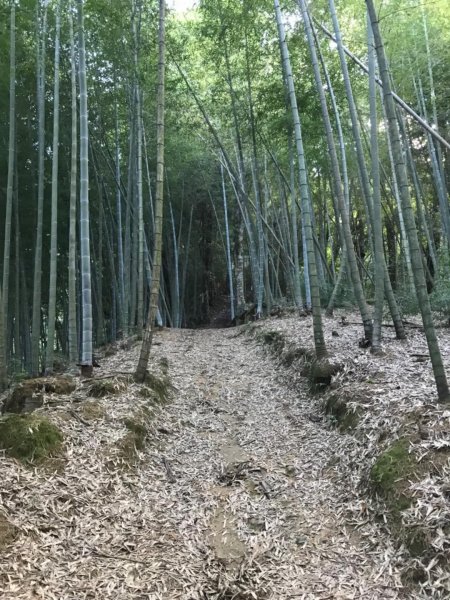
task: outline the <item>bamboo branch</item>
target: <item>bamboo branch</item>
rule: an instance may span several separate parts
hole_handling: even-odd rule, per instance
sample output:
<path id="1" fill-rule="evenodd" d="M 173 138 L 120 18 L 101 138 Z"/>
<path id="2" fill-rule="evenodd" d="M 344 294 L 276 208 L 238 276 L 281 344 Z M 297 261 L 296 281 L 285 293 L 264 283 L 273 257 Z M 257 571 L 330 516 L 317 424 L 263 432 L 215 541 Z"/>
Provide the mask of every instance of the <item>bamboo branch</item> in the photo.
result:
<path id="1" fill-rule="evenodd" d="M 428 123 L 421 117 L 399 96 L 392 90 L 392 96 L 397 104 L 406 112 L 424 129 L 437 141 L 443 145 L 450 151 L 450 143 L 446 140 Z M 345 46 L 342 47 L 346 55 L 350 58 L 368 75 L 368 67 L 355 55 Z M 313 17 L 313 19 L 316 24 L 329 39 L 336 43 L 335 36 L 321 23 L 317 19 Z M 382 88 L 383 86 L 381 80 L 377 76 L 376 83 Z"/>

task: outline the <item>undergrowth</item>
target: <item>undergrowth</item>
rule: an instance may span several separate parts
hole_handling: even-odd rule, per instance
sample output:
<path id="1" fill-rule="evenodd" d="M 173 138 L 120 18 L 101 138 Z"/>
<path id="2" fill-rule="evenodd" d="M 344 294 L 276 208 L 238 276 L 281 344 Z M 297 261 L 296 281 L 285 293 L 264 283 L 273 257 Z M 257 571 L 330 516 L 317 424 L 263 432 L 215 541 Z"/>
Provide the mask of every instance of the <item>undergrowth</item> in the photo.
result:
<path id="1" fill-rule="evenodd" d="M 6 455 L 19 460 L 25 463 L 34 462 L 39 462 L 47 458 L 56 456 L 60 454 L 62 449 L 63 436 L 57 426 L 41 416 L 29 415 L 19 415 L 13 414 L 0 420 L 0 447 L 4 450 Z"/>

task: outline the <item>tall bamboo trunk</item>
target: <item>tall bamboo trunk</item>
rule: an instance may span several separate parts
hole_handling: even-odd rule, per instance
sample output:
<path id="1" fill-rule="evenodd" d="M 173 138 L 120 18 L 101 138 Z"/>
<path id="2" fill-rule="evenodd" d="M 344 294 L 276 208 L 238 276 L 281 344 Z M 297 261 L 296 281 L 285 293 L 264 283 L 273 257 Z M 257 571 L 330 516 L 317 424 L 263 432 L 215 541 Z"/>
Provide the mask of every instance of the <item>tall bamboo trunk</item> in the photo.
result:
<path id="1" fill-rule="evenodd" d="M 88 125 L 88 111 L 84 27 L 83 0 L 77 0 L 78 8 L 78 34 L 79 68 L 80 110 L 80 238 L 81 272 L 82 328 L 81 363 L 82 373 L 88 376 L 92 374 L 92 333 L 93 329 L 92 312 L 91 274 L 90 255 L 89 206 L 89 200 Z"/>
<path id="2" fill-rule="evenodd" d="M 234 295 L 233 272 L 231 253 L 230 236 L 228 213 L 227 198 L 225 181 L 222 162 L 220 165 L 221 180 L 222 190 L 222 194 L 224 215 L 226 246 L 227 267 L 228 279 L 228 284 L 230 299 L 230 313 L 231 321 L 233 321 L 235 317 L 235 299 Z"/>
<path id="3" fill-rule="evenodd" d="M 390 78 L 376 11 L 373 0 L 366 0 L 375 41 L 375 45 L 383 88 L 383 94 L 386 112 L 391 139 L 395 168 L 397 176 L 410 249 L 415 286 L 431 360 L 436 383 L 439 401 L 444 402 L 450 401 L 450 395 L 443 363 L 432 318 L 430 303 L 428 297 L 420 247 L 415 223 L 415 219 L 410 196 L 406 166 L 403 155 Z"/>
<path id="4" fill-rule="evenodd" d="M 71 68 L 71 159 L 70 186 L 69 229 L 68 285 L 68 328 L 69 360 L 72 365 L 76 364 L 79 358 L 78 351 L 77 316 L 77 300 L 76 296 L 77 274 L 76 250 L 77 246 L 76 240 L 77 198 L 77 172 L 78 168 L 77 153 L 78 155 L 77 102 L 76 69 L 74 35 L 73 28 L 72 5 L 70 5 L 69 10 L 70 46 Z"/>
<path id="5" fill-rule="evenodd" d="M 407 286 L 411 289 L 413 294 L 415 294 L 412 270 L 410 249 L 403 216 L 403 211 L 399 193 L 397 177 L 394 165 L 391 140 L 389 129 L 386 129 L 386 135 L 388 148 L 388 152 L 392 174 L 392 181 L 393 193 L 396 201 L 398 213 L 401 239 L 401 247 L 403 250 L 407 273 Z M 385 114 L 384 103 L 383 104 L 384 118 L 387 124 L 387 119 Z M 382 97 L 382 90 L 380 90 L 381 99 Z"/>
<path id="6" fill-rule="evenodd" d="M 172 319 L 175 327 L 180 328 L 180 288 L 179 265 L 179 245 L 178 243 L 172 204 L 173 203 L 169 202 L 172 235 L 173 253 L 173 270 L 171 291 L 172 303 Z"/>
<path id="7" fill-rule="evenodd" d="M 432 124 L 435 130 L 439 133 L 439 123 L 438 119 L 434 81 L 433 69 L 429 41 L 428 27 L 424 3 L 422 3 L 421 6 L 422 18 L 425 40 L 427 59 L 428 73 L 430 92 L 430 96 L 432 108 L 432 115 L 433 117 Z M 443 158 L 440 144 L 437 142 L 435 146 L 437 158 L 437 163 L 441 179 L 445 197 L 448 198 L 448 192 L 446 184 Z M 430 137 L 429 143 L 434 144 L 434 140 Z M 450 244 L 450 238 L 446 241 Z"/>
<path id="8" fill-rule="evenodd" d="M 450 238 L 450 211 L 448 198 L 445 184 L 445 180 L 438 158 L 436 148 L 431 135 L 427 132 L 428 147 L 430 156 L 430 160 L 432 169 L 433 179 L 437 194 L 441 219 L 441 227 L 443 239 L 445 240 L 445 246 L 443 243 L 443 248 L 446 254 L 448 254 L 448 246 Z M 421 78 L 415 86 L 421 111 L 425 119 L 428 120 L 428 117 Z"/>
<path id="9" fill-rule="evenodd" d="M 9 137 L 8 160 L 6 207 L 4 235 L 3 278 L 3 302 L 4 324 L 8 325 L 9 285 L 11 238 L 12 210 L 14 184 L 15 162 L 15 98 L 16 76 L 15 39 L 16 28 L 15 21 L 15 2 L 11 2 L 10 25 L 10 71 L 9 94 Z M 5 341 L 8 339 L 7 332 L 4 332 Z"/>
<path id="10" fill-rule="evenodd" d="M 289 132 L 288 139 L 289 156 L 290 178 L 290 212 L 292 235 L 292 239 L 293 265 L 292 269 L 293 289 L 294 300 L 296 307 L 300 309 L 303 308 L 303 300 L 301 288 L 300 275 L 299 244 L 297 210 L 297 200 L 295 175 L 294 152 L 291 132 Z"/>
<path id="11" fill-rule="evenodd" d="M 7 375 L 6 356 L 5 333 L 5 329 L 4 314 L 2 309 L 0 312 L 0 392 L 6 389 L 8 384 Z M 0 303 L 2 300 L 2 292 L 0 289 Z"/>
<path id="12" fill-rule="evenodd" d="M 345 49 L 343 45 L 338 21 L 337 19 L 334 0 L 329 0 L 329 6 L 335 32 L 335 36 L 344 82 L 351 121 L 352 131 L 354 140 L 358 166 L 358 173 L 364 200 L 364 207 L 366 214 L 368 233 L 368 237 L 370 241 L 370 247 L 374 247 L 372 232 L 373 224 L 372 201 L 369 178 L 366 166 L 357 112 L 345 56 Z M 385 260 L 383 256 L 383 265 L 385 281 L 385 290 L 392 318 L 396 332 L 397 338 L 402 339 L 406 338 L 403 325 L 395 298 L 393 294 Z"/>
<path id="13" fill-rule="evenodd" d="M 240 188 L 245 191 L 245 177 L 242 138 L 240 131 L 236 101 L 236 94 L 234 89 L 228 50 L 227 38 L 225 32 L 224 41 L 224 53 L 227 76 L 227 82 L 229 90 L 235 135 L 237 147 L 238 165 L 238 171 L 240 175 Z M 236 217 L 237 221 L 236 226 L 235 247 L 236 267 L 236 306 L 238 314 L 245 307 L 244 273 L 243 244 L 244 236 L 244 226 L 243 217 L 238 205 L 236 213 Z"/>
<path id="14" fill-rule="evenodd" d="M 316 355 L 318 359 L 324 358 L 327 354 L 323 330 L 320 299 L 320 294 L 313 235 L 310 200 L 308 187 L 306 163 L 304 151 L 300 118 L 297 104 L 292 71 L 281 12 L 278 0 L 274 1 L 285 82 L 288 89 L 294 127 L 299 170 L 300 192 L 304 230 L 304 238 L 307 251 L 307 263 L 309 267 L 309 272 L 313 318 L 313 326 Z"/>
<path id="15" fill-rule="evenodd" d="M 42 252 L 43 230 L 43 211 L 45 176 L 44 170 L 45 148 L 45 66 L 47 23 L 47 5 L 44 5 L 44 12 L 41 25 L 40 17 L 38 12 L 38 46 L 37 69 L 37 100 L 38 122 L 38 183 L 37 206 L 36 240 L 35 244 L 34 265 L 33 296 L 32 319 L 31 359 L 32 373 L 36 376 L 39 372 L 40 345 L 41 335 L 41 297 L 42 275 Z"/>
<path id="16" fill-rule="evenodd" d="M 53 369 L 55 338 L 56 302 L 57 276 L 57 260 L 58 256 L 57 245 L 58 203 L 58 178 L 59 156 L 59 118 L 60 58 L 60 2 L 58 0 L 56 6 L 55 43 L 54 70 L 54 97 L 53 130 L 52 173 L 51 210 L 51 237 L 50 260 L 49 300 L 48 317 L 47 341 L 45 367 L 47 373 L 52 373 Z"/>
<path id="17" fill-rule="evenodd" d="M 372 353 L 376 354 L 381 352 L 381 332 L 384 297 L 384 270 L 383 266 L 384 254 L 382 227 L 380 175 L 378 143 L 377 93 L 376 84 L 376 62 L 373 35 L 369 18 L 367 24 L 368 48 L 369 83 L 370 123 L 370 144 L 371 154 L 372 176 L 373 220 L 374 252 L 375 290 L 375 297 L 372 344 L 371 349 Z"/>
<path id="18" fill-rule="evenodd" d="M 116 187 L 116 207 L 117 229 L 117 255 L 118 267 L 119 289 L 117 305 L 118 307 L 118 319 L 121 329 L 124 325 L 124 311 L 125 301 L 124 297 L 125 293 L 124 286 L 124 266 L 123 243 L 122 218 L 122 203 L 121 180 L 120 155 L 119 136 L 118 113 L 118 106 L 116 102 L 115 109 L 115 165 Z"/>
<path id="19" fill-rule="evenodd" d="M 15 161 L 15 179 L 14 202 L 14 214 L 15 220 L 14 224 L 15 230 L 15 297 L 14 320 L 14 355 L 20 369 L 24 366 L 23 357 L 23 346 L 21 336 L 21 328 L 22 322 L 20 314 L 21 306 L 25 299 L 21 298 L 20 287 L 20 272 L 21 262 L 20 239 L 19 197 L 18 182 L 18 175 L 17 158 Z"/>
<path id="20" fill-rule="evenodd" d="M 158 78 L 157 99 L 157 164 L 155 206 L 155 227 L 152 276 L 147 322 L 144 330 L 140 355 L 135 375 L 137 381 L 143 382 L 145 380 L 152 343 L 154 324 L 158 307 L 160 287 L 162 248 L 163 207 L 164 191 L 164 127 L 165 105 L 165 0 L 159 0 Z"/>
<path id="21" fill-rule="evenodd" d="M 317 36 L 312 19 L 309 18 L 310 25 L 318 55 L 329 93 L 335 120 L 339 146 L 340 158 L 340 163 L 339 163 L 342 182 L 342 189 L 345 211 L 349 215 L 350 206 L 349 193 L 349 183 L 347 161 L 346 148 L 340 113 L 337 103 L 333 86 L 318 41 Z M 329 317 L 333 314 L 334 308 L 338 295 L 344 284 L 347 275 L 348 267 L 348 257 L 345 239 L 340 231 L 342 244 L 341 253 L 341 259 L 339 273 L 327 306 L 326 313 Z M 335 208 L 337 225 L 339 228 L 340 222 L 340 211 L 338 203 Z"/>
<path id="22" fill-rule="evenodd" d="M 137 209 L 135 217 L 135 250 L 136 250 L 134 258 L 138 266 L 134 273 L 137 277 L 136 286 L 133 286 L 133 293 L 137 295 L 136 302 L 136 309 L 137 331 L 140 332 L 144 326 L 144 218 L 143 195 L 143 138 L 142 115 L 142 94 L 139 76 L 139 49 L 140 27 L 140 18 L 141 2 L 133 0 L 132 7 L 133 11 L 132 28 L 134 47 L 134 65 L 135 91 L 135 102 L 134 104 L 135 112 L 137 144 L 136 151 L 136 175 Z"/>
<path id="23" fill-rule="evenodd" d="M 257 279 L 256 302 L 256 318 L 262 317 L 264 293 L 264 249 L 265 245 L 263 225 L 262 221 L 261 190 L 259 172 L 259 164 L 256 137 L 256 129 L 253 102 L 253 94 L 251 81 L 250 66 L 247 31 L 245 29 L 245 56 L 247 87 L 250 127 L 252 145 L 252 167 L 251 169 L 253 182 L 255 201 L 255 208 L 257 240 Z"/>
<path id="24" fill-rule="evenodd" d="M 97 231 L 98 235 L 98 247 L 96 265 L 97 272 L 96 283 L 97 298 L 96 341 L 97 346 L 102 346 L 105 342 L 105 328 L 103 302 L 103 278 L 104 272 L 103 249 L 103 241 L 104 219 L 105 217 L 103 204 L 104 200 L 103 186 L 99 184 L 99 208 L 98 227 Z"/>
<path id="25" fill-rule="evenodd" d="M 329 154 L 331 160 L 333 193 L 337 197 L 346 251 L 346 257 L 354 292 L 358 305 L 363 323 L 364 333 L 367 340 L 371 340 L 372 334 L 372 321 L 369 308 L 366 301 L 357 263 L 356 254 L 353 243 L 349 217 L 348 207 L 345 201 L 337 152 L 321 76 L 312 31 L 305 0 L 298 0 L 301 10 L 311 56 L 315 78 L 316 88 L 319 95 Z"/>
<path id="26" fill-rule="evenodd" d="M 144 234 L 144 214 L 143 197 L 142 150 L 142 144 L 143 136 L 142 125 L 141 92 L 139 86 L 137 92 L 137 178 L 138 226 L 138 260 L 137 303 L 137 329 L 139 333 L 144 325 Z"/>

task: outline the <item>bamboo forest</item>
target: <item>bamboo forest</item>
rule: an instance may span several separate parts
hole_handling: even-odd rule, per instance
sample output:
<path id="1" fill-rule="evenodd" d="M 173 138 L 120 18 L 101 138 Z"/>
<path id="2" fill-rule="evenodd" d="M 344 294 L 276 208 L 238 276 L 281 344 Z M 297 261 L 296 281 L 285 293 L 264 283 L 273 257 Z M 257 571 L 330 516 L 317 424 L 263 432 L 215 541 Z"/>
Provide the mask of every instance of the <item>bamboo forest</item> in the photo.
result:
<path id="1" fill-rule="evenodd" d="M 0 599 L 5 600 L 443 600 L 450 598 L 450 8 L 448 0 L 0 0 Z"/>

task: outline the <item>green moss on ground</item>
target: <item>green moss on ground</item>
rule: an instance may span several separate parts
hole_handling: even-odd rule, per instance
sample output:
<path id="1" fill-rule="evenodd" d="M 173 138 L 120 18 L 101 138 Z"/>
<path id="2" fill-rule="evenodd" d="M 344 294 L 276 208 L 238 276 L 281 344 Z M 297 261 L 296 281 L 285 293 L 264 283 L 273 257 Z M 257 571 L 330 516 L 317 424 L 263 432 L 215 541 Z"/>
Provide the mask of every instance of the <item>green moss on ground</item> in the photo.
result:
<path id="1" fill-rule="evenodd" d="M 403 531 L 402 538 L 405 545 L 408 549 L 412 557 L 419 557 L 424 555 L 430 547 L 431 543 L 425 530 L 424 530 L 419 527 L 415 527 L 413 530 L 412 528 L 408 531 Z"/>
<path id="2" fill-rule="evenodd" d="M 94 380 L 90 386 L 88 390 L 88 395 L 95 398 L 101 398 L 112 395 L 118 395 L 126 390 L 129 382 L 127 377 L 116 377 L 114 378 L 110 378 Z"/>
<path id="3" fill-rule="evenodd" d="M 307 374 L 310 386 L 310 391 L 314 393 L 324 391 L 331 383 L 333 376 L 338 373 L 340 369 L 340 365 L 331 363 L 327 360 L 313 360 L 309 366 L 308 364 Z"/>
<path id="4" fill-rule="evenodd" d="M 131 466 L 135 464 L 138 458 L 138 452 L 144 450 L 150 429 L 149 428 L 151 413 L 148 409 L 143 409 L 122 420 L 128 432 L 117 442 L 119 453 L 124 465 Z"/>
<path id="5" fill-rule="evenodd" d="M 103 418 L 105 416 L 106 412 L 105 408 L 97 401 L 92 401 L 86 400 L 80 404 L 79 412 L 81 413 L 82 417 L 88 420 L 95 420 Z"/>
<path id="6" fill-rule="evenodd" d="M 171 383 L 170 378 L 166 375 L 159 377 L 147 371 L 145 379 L 145 383 L 143 387 L 141 387 L 140 395 L 151 399 L 155 402 L 161 404 L 165 404 L 170 401 L 175 391 L 175 387 Z"/>
<path id="7" fill-rule="evenodd" d="M 410 507 L 415 501 L 409 490 L 409 481 L 414 478 L 422 476 L 427 469 L 425 462 L 419 463 L 413 454 L 409 452 L 410 442 L 407 438 L 400 438 L 379 456 L 372 467 L 370 473 L 370 479 L 373 490 L 382 497 L 389 511 L 387 515 L 388 522 L 394 534 L 405 546 L 413 557 L 423 556 L 430 547 L 430 541 L 427 532 L 420 527 L 408 528 L 403 524 L 402 512 Z"/>
<path id="8" fill-rule="evenodd" d="M 160 364 L 161 370 L 165 376 L 167 376 L 169 371 L 169 361 L 167 357 L 161 357 L 159 362 Z"/>
<path id="9" fill-rule="evenodd" d="M 4 449 L 7 456 L 13 457 L 26 463 L 33 461 L 39 462 L 47 458 L 56 456 L 60 453 L 62 448 L 63 436 L 59 429 L 52 423 L 43 417 L 31 415 L 17 415 L 13 414 L 0 420 L 0 448 Z"/>
<path id="10" fill-rule="evenodd" d="M 273 330 L 267 330 L 269 331 L 261 330 L 256 335 L 256 339 L 261 343 L 269 346 L 271 351 L 276 354 L 280 355 L 282 352 L 286 343 L 285 336 L 281 332 Z"/>
<path id="11" fill-rule="evenodd" d="M 301 360 L 305 362 L 311 362 L 313 358 L 312 352 L 305 348 L 292 345 L 285 349 L 282 355 L 281 360 L 282 364 L 286 367 L 290 367 L 296 362 Z"/>
<path id="12" fill-rule="evenodd" d="M 145 440 L 148 433 L 148 424 L 144 415 L 141 415 L 139 419 L 136 415 L 130 418 L 124 419 L 124 424 L 130 433 L 134 434 L 135 440 L 135 444 L 137 449 L 142 449 L 145 444 Z"/>
<path id="13" fill-rule="evenodd" d="M 406 438 L 401 438 L 393 443 L 391 446 L 378 457 L 371 469 L 370 475 L 371 481 L 376 491 L 384 497 L 388 497 L 392 494 L 403 496 L 405 480 L 414 473 L 417 463 L 416 459 L 409 451 L 410 441 Z"/>
<path id="14" fill-rule="evenodd" d="M 261 328 L 260 322 L 256 323 L 257 322 L 250 322 L 245 324 L 236 326 L 236 333 L 231 336 L 234 339 L 243 336 L 254 337 Z"/>
<path id="15" fill-rule="evenodd" d="M 340 431 L 345 432 L 354 430 L 358 424 L 360 416 L 358 412 L 350 409 L 345 398 L 337 393 L 332 393 L 326 400 L 324 406 L 325 411 L 333 420 Z"/>
<path id="16" fill-rule="evenodd" d="M 30 379 L 26 379 L 13 388 L 5 403 L 3 412 L 9 412 L 19 414 L 23 412 L 30 412 L 43 405 L 45 394 L 69 395 L 76 389 L 76 382 L 72 377 L 66 376 L 56 376 L 54 377 L 47 377 Z"/>
<path id="17" fill-rule="evenodd" d="M 332 378 L 340 369 L 340 365 L 331 363 L 327 360 L 316 360 L 313 351 L 305 348 L 288 343 L 284 334 L 279 331 L 273 330 L 260 330 L 256 334 L 257 341 L 268 346 L 269 350 L 280 359 L 281 363 L 286 367 L 290 367 L 297 361 L 302 361 L 302 365 L 300 370 L 300 374 L 308 378 L 310 385 L 311 392 L 316 392 L 321 391 L 330 385 Z"/>
<path id="18" fill-rule="evenodd" d="M 4 549 L 11 545 L 15 541 L 18 536 L 19 532 L 18 528 L 11 523 L 1 511 L 0 513 L 0 552 Z"/>

